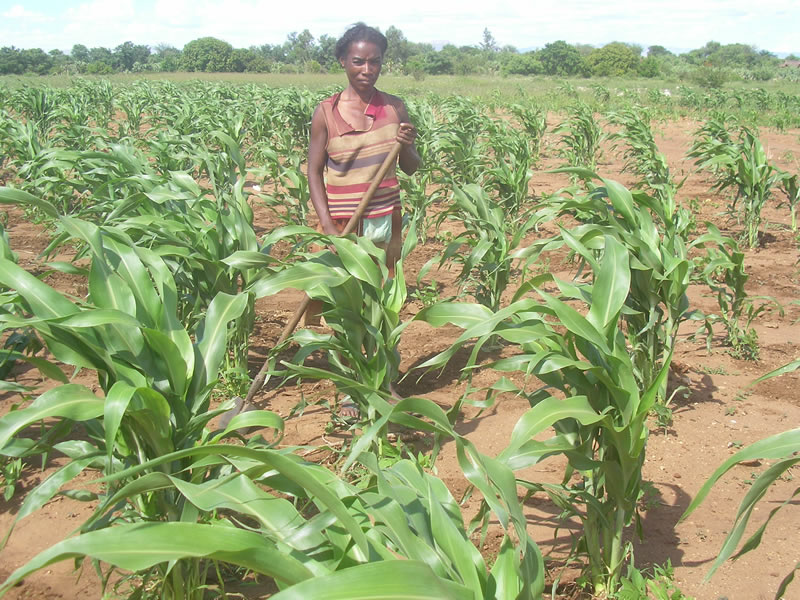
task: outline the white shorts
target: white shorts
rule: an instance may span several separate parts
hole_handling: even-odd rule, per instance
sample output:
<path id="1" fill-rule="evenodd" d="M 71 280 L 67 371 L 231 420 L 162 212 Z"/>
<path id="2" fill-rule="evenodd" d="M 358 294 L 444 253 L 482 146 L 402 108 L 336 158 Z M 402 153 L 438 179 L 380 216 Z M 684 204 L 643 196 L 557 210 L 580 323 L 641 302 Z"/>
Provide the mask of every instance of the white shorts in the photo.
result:
<path id="1" fill-rule="evenodd" d="M 376 244 L 389 244 L 392 236 L 392 213 L 381 217 L 371 218 L 366 218 L 362 220 L 362 236 L 370 240 Z"/>

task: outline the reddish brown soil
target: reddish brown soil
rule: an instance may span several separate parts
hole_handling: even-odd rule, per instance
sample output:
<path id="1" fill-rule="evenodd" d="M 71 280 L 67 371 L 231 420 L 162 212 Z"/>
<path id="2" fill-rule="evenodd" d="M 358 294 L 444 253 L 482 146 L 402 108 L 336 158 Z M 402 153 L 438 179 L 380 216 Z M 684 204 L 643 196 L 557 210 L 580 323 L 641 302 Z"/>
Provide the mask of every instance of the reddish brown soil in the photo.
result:
<path id="1" fill-rule="evenodd" d="M 797 426 L 800 421 L 800 371 L 748 388 L 753 379 L 800 356 L 800 306 L 789 303 L 800 298 L 797 240 L 789 230 L 789 210 L 774 203 L 764 211 L 770 225 L 762 248 L 747 252 L 750 295 L 771 295 L 786 308 L 783 316 L 774 311 L 761 315 L 755 324 L 762 348 L 759 362 L 732 359 L 716 337 L 709 354 L 704 343 L 689 339 L 694 327 L 686 326 L 675 359 L 677 375 L 688 385 L 688 394 L 673 401 L 674 423 L 665 430 L 653 424 L 643 476 L 654 489 L 642 518 L 644 542 L 635 541 L 636 566 L 672 561 L 676 582 L 686 595 L 702 599 L 748 600 L 772 598 L 781 579 L 800 561 L 800 547 L 796 542 L 800 519 L 797 501 L 780 512 L 768 529 L 760 548 L 735 562 L 727 562 L 708 584 L 702 581 L 717 554 L 751 478 L 766 469 L 767 461 L 735 467 L 716 487 L 706 502 L 684 522 L 677 521 L 709 474 L 740 446 Z M 712 221 L 724 230 L 738 234 L 740 227 L 721 215 L 727 199 L 709 192 L 709 181 L 684 159 L 696 122 L 680 121 L 658 126 L 657 143 L 666 155 L 675 177 L 689 176 L 679 195 L 681 202 L 698 207 L 697 222 Z M 267 391 L 256 398 L 259 407 L 272 409 L 287 419 L 285 444 L 328 445 L 335 448 L 348 438 L 347 433 L 324 434 L 331 415 L 322 404 L 308 407 L 301 416 L 289 416 L 303 391 L 308 401 L 331 400 L 333 387 L 325 382 Z M 64 538 L 79 524 L 90 508 L 63 498 L 52 501 L 37 514 L 20 523 L 2 554 L 0 574 L 3 578 L 42 549 Z M 522 399 L 507 396 L 482 413 L 468 405 L 456 428 L 482 451 L 493 456 L 506 446 L 511 431 L 528 404 Z M 99 583 L 90 566 L 77 582 L 70 562 L 51 566 L 11 591 L 7 598 L 75 598 L 100 597 Z M 536 496 L 525 504 L 532 534 L 557 565 L 569 550 L 574 524 L 559 524 L 556 509 L 543 497 Z M 252 367 L 257 368 L 266 350 L 271 348 L 301 297 L 296 291 L 258 302 L 259 319 L 252 337 Z M 458 335 L 455 328 L 433 329 L 415 322 L 404 331 L 401 347 L 403 373 L 446 347 Z M 463 393 L 457 358 L 440 374 L 428 374 L 419 381 L 413 374 L 401 383 L 400 390 L 405 395 L 422 395 L 447 408 Z M 48 240 L 39 227 L 25 222 L 20 211 L 10 210 L 10 242 L 26 269 L 40 269 L 37 256 Z M 762 139 L 773 163 L 796 173 L 800 144 L 797 130 L 781 134 L 762 130 Z M 543 171 L 558 164 L 552 139 L 547 141 L 541 166 L 531 181 L 537 195 L 563 187 L 566 179 Z M 446 444 L 436 468 L 457 499 L 467 486 L 456 461 L 453 444 Z M 753 516 L 756 525 L 797 487 L 794 481 L 782 481 L 772 488 Z M 442 247 L 433 241 L 416 249 L 405 265 L 407 282 L 413 283 L 421 266 Z M 551 459 L 521 474 L 529 480 L 559 482 L 564 462 Z M 620 173 L 621 159 L 609 151 L 598 169 L 601 174 L 631 185 L 634 177 Z M 713 313 L 717 300 L 699 286 L 689 294 L 694 307 Z M 5 532 L 15 516 L 21 492 L 8 503 L 0 503 L 0 532 Z M 439 282 L 442 297 L 455 293 L 453 272 L 431 272 L 426 279 Z M 49 283 L 78 296 L 86 291 L 65 276 L 51 276 Z M 33 463 L 25 469 L 24 490 L 30 489 L 43 475 Z M 258 229 L 269 230 L 275 224 L 256 205 Z M 499 542 L 497 531 L 491 530 L 484 551 L 490 555 Z M 476 385 L 491 383 L 496 374 L 488 370 L 478 372 Z M 402 317 L 409 320 L 422 306 L 411 299 Z M 19 397 L 0 397 L 0 412 L 5 413 Z M 550 267 L 562 277 L 569 277 L 568 268 L 554 262 Z M 465 514 L 472 516 L 477 500 L 465 503 Z M 800 584 L 796 584 L 787 597 L 800 597 Z"/>

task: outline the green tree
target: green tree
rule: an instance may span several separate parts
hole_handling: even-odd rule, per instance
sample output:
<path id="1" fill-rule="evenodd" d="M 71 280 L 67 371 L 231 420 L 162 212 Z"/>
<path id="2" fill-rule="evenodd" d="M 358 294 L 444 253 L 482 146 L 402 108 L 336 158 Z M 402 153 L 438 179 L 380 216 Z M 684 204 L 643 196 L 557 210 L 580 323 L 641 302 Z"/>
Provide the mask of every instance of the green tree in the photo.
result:
<path id="1" fill-rule="evenodd" d="M 251 72 L 257 70 L 252 67 L 256 66 L 257 61 L 261 60 L 257 53 L 250 49 L 234 49 L 231 55 L 231 71 L 236 72 Z"/>
<path id="2" fill-rule="evenodd" d="M 50 72 L 60 72 L 68 68 L 70 61 L 69 56 L 65 54 L 59 49 L 53 49 L 48 53 L 51 58 L 51 63 Z"/>
<path id="3" fill-rule="evenodd" d="M 488 28 L 485 28 L 483 32 L 483 39 L 480 46 L 483 51 L 488 52 L 496 52 L 499 48 L 497 43 L 495 39 Z"/>
<path id="4" fill-rule="evenodd" d="M 300 33 L 292 32 L 287 37 L 287 50 L 286 54 L 289 62 L 298 66 L 301 66 L 314 57 L 312 55 L 314 47 L 314 37 L 307 28 Z"/>
<path id="5" fill-rule="evenodd" d="M 655 78 L 659 76 L 661 72 L 660 65 L 661 67 L 661 62 L 657 57 L 647 55 L 647 57 L 641 60 L 638 66 L 638 74 L 643 77 L 651 78 Z"/>
<path id="6" fill-rule="evenodd" d="M 528 53 L 514 55 L 503 67 L 503 73 L 521 75 L 534 75 L 543 73 L 543 65 L 537 57 L 535 52 L 526 52 Z"/>
<path id="7" fill-rule="evenodd" d="M 226 72 L 231 70 L 231 61 L 233 50 L 232 46 L 228 43 L 213 37 L 205 37 L 191 41 L 184 46 L 181 58 L 181 65 L 184 70 L 192 72 L 196 71 L 213 72 Z"/>
<path id="8" fill-rule="evenodd" d="M 115 48 L 113 52 L 114 58 L 114 68 L 118 70 L 130 71 L 134 70 L 134 66 L 137 62 L 142 65 L 147 63 L 151 53 L 150 48 L 145 45 L 137 45 L 130 41 L 126 41 Z"/>
<path id="9" fill-rule="evenodd" d="M 98 63 L 104 65 L 113 70 L 114 59 L 113 54 L 108 48 L 102 47 L 96 47 L 89 50 L 89 57 L 87 62 L 92 63 Z"/>
<path id="10" fill-rule="evenodd" d="M 20 58 L 23 68 L 23 72 L 41 75 L 47 74 L 51 69 L 54 63 L 53 58 L 48 54 L 39 48 L 33 48 L 31 49 L 24 49 L 20 51 Z"/>
<path id="11" fill-rule="evenodd" d="M 586 62 L 594 76 L 625 76 L 636 72 L 639 61 L 639 57 L 629 45 L 619 42 L 613 42 L 595 50 L 586 57 Z"/>
<path id="12" fill-rule="evenodd" d="M 537 54 L 539 61 L 542 65 L 545 74 L 550 75 L 567 76 L 571 76 L 583 74 L 585 70 L 585 63 L 583 58 L 575 47 L 562 40 L 546 44 Z"/>
<path id="13" fill-rule="evenodd" d="M 719 50 L 721 46 L 720 42 L 710 41 L 701 48 L 692 50 L 689 52 L 681 55 L 685 60 L 691 64 L 698 65 L 704 64 L 711 55 Z"/>
<path id="14" fill-rule="evenodd" d="M 318 40 L 313 52 L 313 59 L 317 61 L 325 70 L 330 70 L 338 64 L 335 57 L 335 46 L 337 39 L 324 33 Z"/>
<path id="15" fill-rule="evenodd" d="M 181 51 L 171 45 L 162 43 L 155 46 L 149 60 L 154 70 L 169 72 L 173 72 L 180 69 L 180 61 Z"/>
<path id="16" fill-rule="evenodd" d="M 90 62 L 90 56 L 88 48 L 82 44 L 75 44 L 72 48 L 70 55 L 73 60 L 77 62 L 86 63 Z"/>
<path id="17" fill-rule="evenodd" d="M 12 46 L 7 46 L 0 49 L 0 74 L 22 74 L 24 71 L 24 66 L 21 57 L 20 50 Z"/>
<path id="18" fill-rule="evenodd" d="M 648 49 L 647 57 L 655 57 L 670 56 L 674 56 L 673 53 L 668 50 L 664 47 L 660 45 L 650 45 Z"/>
<path id="19" fill-rule="evenodd" d="M 454 69 L 453 60 L 454 53 L 449 50 L 449 45 L 444 47 L 441 51 L 430 50 L 419 56 L 419 60 L 413 63 L 416 68 L 421 68 L 424 73 L 433 75 L 452 74 Z"/>
<path id="20" fill-rule="evenodd" d="M 384 61 L 388 71 L 391 72 L 404 69 L 408 60 L 412 54 L 412 47 L 400 29 L 390 26 L 385 33 L 388 44 L 387 50 Z"/>
<path id="21" fill-rule="evenodd" d="M 459 75 L 467 75 L 481 72 L 486 70 L 488 63 L 488 58 L 482 50 L 473 46 L 462 46 L 456 50 L 452 51 L 450 57 L 453 64 L 453 73 Z"/>

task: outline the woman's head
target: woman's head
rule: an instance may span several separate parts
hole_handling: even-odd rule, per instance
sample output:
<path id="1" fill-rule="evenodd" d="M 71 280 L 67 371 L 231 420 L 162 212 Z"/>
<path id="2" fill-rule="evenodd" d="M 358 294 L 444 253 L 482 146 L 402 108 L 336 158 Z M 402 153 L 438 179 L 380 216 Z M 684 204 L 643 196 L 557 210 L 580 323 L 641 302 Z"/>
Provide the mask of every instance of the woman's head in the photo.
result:
<path id="1" fill-rule="evenodd" d="M 380 31 L 361 22 L 359 22 L 349 28 L 337 42 L 335 48 L 335 56 L 337 60 L 341 61 L 345 59 L 353 43 L 366 42 L 373 44 L 379 49 L 382 55 L 386 52 L 388 46 L 388 42 L 386 38 Z"/>

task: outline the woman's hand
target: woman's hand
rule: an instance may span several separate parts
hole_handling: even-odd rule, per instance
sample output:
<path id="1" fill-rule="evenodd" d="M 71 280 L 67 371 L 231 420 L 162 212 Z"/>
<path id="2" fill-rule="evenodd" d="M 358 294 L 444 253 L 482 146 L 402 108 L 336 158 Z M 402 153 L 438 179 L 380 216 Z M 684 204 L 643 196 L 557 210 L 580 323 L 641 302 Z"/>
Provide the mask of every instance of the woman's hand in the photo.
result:
<path id="1" fill-rule="evenodd" d="M 406 122 L 400 123 L 397 135 L 396 140 L 405 146 L 411 146 L 414 142 L 417 136 L 417 131 L 413 124 Z"/>

